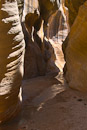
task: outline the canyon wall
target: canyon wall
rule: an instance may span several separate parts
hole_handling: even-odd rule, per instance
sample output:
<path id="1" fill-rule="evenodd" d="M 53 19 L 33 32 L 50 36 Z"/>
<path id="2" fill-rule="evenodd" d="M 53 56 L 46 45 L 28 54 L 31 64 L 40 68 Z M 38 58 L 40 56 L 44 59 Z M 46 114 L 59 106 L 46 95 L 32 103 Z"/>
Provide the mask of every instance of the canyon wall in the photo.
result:
<path id="1" fill-rule="evenodd" d="M 17 1 L 14 0 L 10 1 L 1 0 L 0 3 L 0 123 L 9 119 L 16 115 L 20 109 L 20 107 L 22 100 L 22 95 L 21 97 L 22 92 L 21 85 L 23 74 L 24 53 L 25 45 L 24 38 L 20 21 L 18 8 Z"/>
<path id="2" fill-rule="evenodd" d="M 26 46 L 25 61 L 25 73 L 24 77 L 25 79 L 35 77 L 40 75 L 44 75 L 49 72 L 56 71 L 56 69 L 58 70 L 54 62 L 55 62 L 56 58 L 54 52 L 54 50 L 49 40 L 45 37 L 48 37 L 44 34 L 48 26 L 49 22 L 48 22 L 51 15 L 55 13 L 58 9 L 58 5 L 59 6 L 56 0 L 52 1 L 48 0 L 49 1 L 45 0 L 40 1 L 33 0 L 28 2 L 27 0 L 25 2 L 24 10 L 23 15 L 24 13 L 25 21 L 26 31 L 24 31 L 25 35 Z"/>
<path id="3" fill-rule="evenodd" d="M 69 11 L 69 23 L 71 27 L 73 23 L 78 14 L 79 7 L 87 0 L 74 0 L 76 1 L 72 0 L 65 0 L 65 7 L 66 5 Z"/>
<path id="4" fill-rule="evenodd" d="M 70 32 L 68 36 L 63 45 L 63 49 L 65 57 L 66 63 L 64 70 L 64 72 L 65 78 L 69 86 L 70 87 L 74 89 L 81 90 L 79 91 L 87 92 L 87 1 L 85 0 L 84 1 L 80 0 L 75 0 L 70 1 L 66 0 L 66 5 L 68 5 L 69 11 L 69 22 L 71 27 Z"/>

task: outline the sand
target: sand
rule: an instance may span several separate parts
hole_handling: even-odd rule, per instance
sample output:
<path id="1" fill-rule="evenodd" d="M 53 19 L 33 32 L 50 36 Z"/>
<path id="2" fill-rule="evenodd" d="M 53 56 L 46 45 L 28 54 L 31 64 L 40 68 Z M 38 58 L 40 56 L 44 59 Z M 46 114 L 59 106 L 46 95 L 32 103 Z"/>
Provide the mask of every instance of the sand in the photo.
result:
<path id="1" fill-rule="evenodd" d="M 77 91 L 70 89 L 65 85 L 64 80 L 61 73 L 60 72 L 58 76 L 57 73 L 52 73 L 44 77 L 40 77 L 23 81 L 23 99 L 22 110 L 18 116 L 14 119 L 12 121 L 8 122 L 0 127 L 0 130 L 86 130 L 87 128 L 87 123 L 86 125 L 87 119 L 87 98 L 86 94 L 81 93 Z"/>

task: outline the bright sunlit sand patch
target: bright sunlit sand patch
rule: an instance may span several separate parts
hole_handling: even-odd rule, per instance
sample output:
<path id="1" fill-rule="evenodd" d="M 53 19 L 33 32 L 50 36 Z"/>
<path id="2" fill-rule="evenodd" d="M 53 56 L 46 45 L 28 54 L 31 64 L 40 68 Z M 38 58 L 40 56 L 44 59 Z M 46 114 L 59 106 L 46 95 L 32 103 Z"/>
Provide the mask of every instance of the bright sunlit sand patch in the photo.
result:
<path id="1" fill-rule="evenodd" d="M 56 95 L 62 93 L 64 91 L 65 91 L 66 88 L 64 86 L 64 81 L 63 77 L 61 73 L 59 73 L 59 75 L 55 77 L 59 82 L 60 80 L 60 83 L 58 84 L 54 84 L 43 91 L 41 92 L 43 93 L 41 93 L 36 97 L 33 99 L 32 103 L 36 108 L 37 106 L 37 111 L 38 111 L 43 108 L 44 104 L 49 100 L 53 99 Z"/>

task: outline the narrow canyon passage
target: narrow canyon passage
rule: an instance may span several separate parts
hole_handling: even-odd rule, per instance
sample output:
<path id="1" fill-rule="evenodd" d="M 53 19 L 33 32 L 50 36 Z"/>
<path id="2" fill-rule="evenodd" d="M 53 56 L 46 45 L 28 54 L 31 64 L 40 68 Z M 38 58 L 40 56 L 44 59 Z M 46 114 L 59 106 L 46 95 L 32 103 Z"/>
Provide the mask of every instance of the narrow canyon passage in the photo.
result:
<path id="1" fill-rule="evenodd" d="M 37 0 L 25 0 L 23 9 L 23 1 L 19 0 L 15 1 L 13 0 L 11 1 L 5 1 L 5 4 L 0 5 L 0 25 L 1 29 L 0 36 L 0 44 L 2 48 L 0 54 L 1 57 L 3 55 L 4 59 L 1 66 L 3 71 L 0 71 L 1 76 L 0 91 L 0 123 L 8 121 L 0 125 L 0 130 L 87 130 L 87 94 L 86 90 L 87 86 L 87 81 L 86 77 L 87 73 L 87 13 L 87 0 L 82 1 L 80 0 Z M 5 41 L 3 37 L 3 33 L 6 38 L 6 43 L 9 47 L 6 52 L 2 51 L 5 46 Z M 14 10 L 10 10 L 10 7 L 14 7 Z M 19 106 L 21 106 L 21 110 L 18 109 Z M 6 91 L 2 91 L 4 87 Z M 24 78 L 23 75 L 23 69 L 24 71 Z M 25 56 L 23 55 L 25 50 Z M 23 12 L 23 17 L 21 16 Z M 6 64 L 4 67 L 4 62 Z M 2 78 L 5 77 L 5 80 Z"/>

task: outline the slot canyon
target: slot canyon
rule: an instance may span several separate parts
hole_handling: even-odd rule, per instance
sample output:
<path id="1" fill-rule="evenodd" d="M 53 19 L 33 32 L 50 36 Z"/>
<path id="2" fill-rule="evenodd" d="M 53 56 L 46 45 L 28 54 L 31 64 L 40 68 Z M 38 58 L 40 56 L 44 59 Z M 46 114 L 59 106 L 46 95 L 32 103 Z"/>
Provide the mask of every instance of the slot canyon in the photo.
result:
<path id="1" fill-rule="evenodd" d="M 87 63 L 87 57 L 86 59 L 87 51 L 86 47 L 87 41 L 87 0 L 0 0 L 0 130 L 87 130 L 86 120 L 87 122 L 87 81 L 86 77 L 87 73 L 86 67 Z"/>

